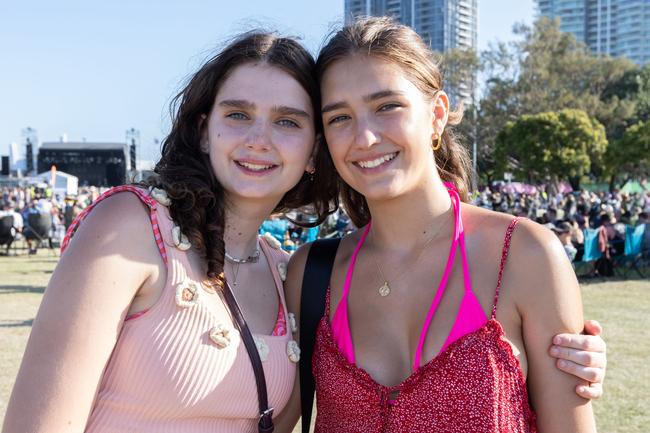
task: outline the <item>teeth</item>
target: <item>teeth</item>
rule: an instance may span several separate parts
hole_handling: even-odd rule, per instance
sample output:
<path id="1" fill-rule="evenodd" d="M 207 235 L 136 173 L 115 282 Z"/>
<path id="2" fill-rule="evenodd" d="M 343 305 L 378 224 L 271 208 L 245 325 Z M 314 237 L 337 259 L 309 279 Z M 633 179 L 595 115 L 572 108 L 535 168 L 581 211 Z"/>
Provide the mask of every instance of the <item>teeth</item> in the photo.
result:
<path id="1" fill-rule="evenodd" d="M 385 155 L 379 158 L 373 160 L 367 161 L 358 161 L 357 163 L 360 167 L 365 168 L 373 168 L 377 167 L 385 162 L 389 161 L 393 159 L 397 156 L 397 152 L 394 153 Z"/>
<path id="2" fill-rule="evenodd" d="M 269 169 L 273 167 L 275 165 L 267 165 L 255 164 L 244 162 L 238 162 L 240 165 L 250 170 L 256 171 L 260 171 Z"/>

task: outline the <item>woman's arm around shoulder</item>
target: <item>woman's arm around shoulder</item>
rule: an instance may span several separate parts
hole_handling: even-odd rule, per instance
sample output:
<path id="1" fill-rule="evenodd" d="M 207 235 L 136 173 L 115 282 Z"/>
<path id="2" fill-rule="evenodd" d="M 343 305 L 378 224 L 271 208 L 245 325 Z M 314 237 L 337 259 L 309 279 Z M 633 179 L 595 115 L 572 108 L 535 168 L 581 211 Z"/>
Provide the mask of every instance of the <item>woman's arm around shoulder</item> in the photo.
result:
<path id="1" fill-rule="evenodd" d="M 302 283 L 308 254 L 311 247 L 311 243 L 300 246 L 292 255 L 288 265 L 287 277 L 284 285 L 285 295 L 288 311 L 294 315 L 298 330 L 293 333 L 293 337 L 300 345 L 300 308 Z M 300 416 L 301 410 L 300 381 L 299 369 L 297 369 L 292 395 L 284 409 L 278 416 L 275 421 L 276 429 L 279 433 L 291 433 Z"/>
<path id="2" fill-rule="evenodd" d="M 119 193 L 98 204 L 79 227 L 51 277 L 35 319 L 8 407 L 3 428 L 3 433 L 46 432 L 83 432 L 87 422 L 103 371 L 116 342 L 131 303 L 141 287 L 159 283 L 165 269 L 153 236 L 148 211 L 134 194 Z"/>
<path id="3" fill-rule="evenodd" d="M 504 274 L 504 286 L 512 295 L 521 318 L 523 336 L 528 364 L 528 375 L 527 380 L 530 399 L 538 418 L 539 432 L 567 433 L 596 432 L 591 402 L 574 394 L 575 378 L 565 374 L 555 367 L 554 359 L 548 355 L 549 340 L 557 333 L 579 333 L 583 327 L 583 316 L 580 290 L 575 274 L 557 237 L 549 230 L 531 221 L 523 220 L 514 232 L 507 265 Z"/>

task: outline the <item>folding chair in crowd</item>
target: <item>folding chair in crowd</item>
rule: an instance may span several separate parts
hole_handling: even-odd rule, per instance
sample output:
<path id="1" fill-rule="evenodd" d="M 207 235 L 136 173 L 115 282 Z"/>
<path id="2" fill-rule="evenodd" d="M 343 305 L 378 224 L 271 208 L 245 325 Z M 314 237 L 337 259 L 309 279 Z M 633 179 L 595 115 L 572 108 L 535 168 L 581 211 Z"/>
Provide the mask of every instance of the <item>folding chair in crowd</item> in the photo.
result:
<path id="1" fill-rule="evenodd" d="M 14 219 L 12 215 L 7 215 L 0 218 L 0 245 L 6 245 L 6 254 L 9 255 L 10 248 L 12 244 L 16 237 L 16 230 L 13 225 L 14 223 Z"/>
<path id="2" fill-rule="evenodd" d="M 34 252 L 40 247 L 44 245 L 53 252 L 53 247 L 51 242 L 52 220 L 52 216 L 48 213 L 32 213 L 28 215 L 23 232 L 26 239 L 30 241 L 36 241 L 36 247 L 31 250 L 30 253 Z"/>
<path id="3" fill-rule="evenodd" d="M 587 228 L 583 230 L 584 236 L 584 252 L 581 260 L 575 263 L 576 274 L 580 277 L 591 277 L 595 275 L 595 267 L 596 261 L 602 257 L 602 253 L 599 248 L 599 230 L 596 229 Z M 586 269 L 586 273 L 581 274 L 579 269 Z"/>
<path id="4" fill-rule="evenodd" d="M 617 258 L 617 262 L 619 271 L 626 279 L 628 275 L 633 270 L 637 272 L 641 278 L 645 278 L 641 270 L 643 259 L 642 247 L 646 226 L 644 223 L 635 227 L 627 226 L 626 225 L 624 254 Z"/>

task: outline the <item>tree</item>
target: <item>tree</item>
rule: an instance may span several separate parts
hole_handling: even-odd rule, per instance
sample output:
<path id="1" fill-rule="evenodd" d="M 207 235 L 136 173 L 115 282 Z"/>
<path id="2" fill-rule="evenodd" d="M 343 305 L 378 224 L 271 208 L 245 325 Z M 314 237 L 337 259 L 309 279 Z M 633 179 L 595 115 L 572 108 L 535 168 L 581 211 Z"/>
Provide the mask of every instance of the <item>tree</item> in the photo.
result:
<path id="1" fill-rule="evenodd" d="M 637 122 L 650 120 L 650 62 L 643 67 L 636 68 L 628 70 L 618 79 L 611 81 L 604 91 L 602 97 L 603 102 L 608 103 L 612 101 L 620 101 L 619 105 L 623 105 L 626 109 L 624 121 L 612 125 L 612 134 L 608 134 L 609 138 L 620 139 L 627 128 Z"/>
<path id="2" fill-rule="evenodd" d="M 607 88 L 636 67 L 628 60 L 592 55 L 584 44 L 576 40 L 574 36 L 560 31 L 559 20 L 542 17 L 531 26 L 515 25 L 514 32 L 520 39 L 511 43 L 492 45 L 481 56 L 486 77 L 486 86 L 480 101 L 478 120 L 481 150 L 478 154 L 493 159 L 492 150 L 498 135 L 508 122 L 513 122 L 523 115 L 562 110 L 566 108 L 581 110 L 607 126 L 608 138 L 619 125 L 627 126 L 626 120 L 633 112 L 630 102 L 621 97 L 605 98 Z M 592 161 L 591 168 L 598 168 L 598 161 Z M 497 166 L 497 160 L 492 165 Z"/>
<path id="3" fill-rule="evenodd" d="M 610 178 L 610 189 L 614 188 L 617 179 L 622 179 L 622 184 L 631 178 L 644 176 L 646 177 L 650 175 L 650 120 L 645 122 L 640 122 L 627 128 L 624 133 L 621 139 L 615 141 L 609 146 L 605 155 L 606 167 L 606 171 Z"/>
<path id="4" fill-rule="evenodd" d="M 513 122 L 508 122 L 496 139 L 495 158 L 499 172 L 512 171 L 520 177 L 526 178 L 529 182 L 550 181 L 556 184 L 561 180 L 569 180 L 575 189 L 579 188 L 580 178 L 590 171 L 592 162 L 600 162 L 608 146 L 604 127 L 595 119 L 589 117 L 583 110 L 565 109 L 558 112 L 547 112 L 531 115 L 524 115 Z"/>

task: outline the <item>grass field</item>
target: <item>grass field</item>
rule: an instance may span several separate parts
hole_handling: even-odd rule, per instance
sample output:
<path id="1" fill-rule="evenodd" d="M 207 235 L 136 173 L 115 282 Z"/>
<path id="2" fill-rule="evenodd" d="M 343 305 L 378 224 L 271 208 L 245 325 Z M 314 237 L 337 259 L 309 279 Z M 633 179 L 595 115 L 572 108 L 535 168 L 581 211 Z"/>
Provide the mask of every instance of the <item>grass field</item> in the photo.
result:
<path id="1" fill-rule="evenodd" d="M 609 364 L 604 397 L 594 405 L 600 433 L 644 433 L 650 430 L 650 401 L 648 389 L 650 385 L 650 369 L 648 365 L 650 358 L 650 280 L 628 280 L 592 281 L 582 284 L 585 317 L 598 319 L 604 325 L 608 351 Z M 45 287 L 57 259 L 48 252 L 41 250 L 37 256 L 0 257 L 0 375 L 0 426 L 4 415 L 9 395 L 14 382 L 27 339 Z"/>

